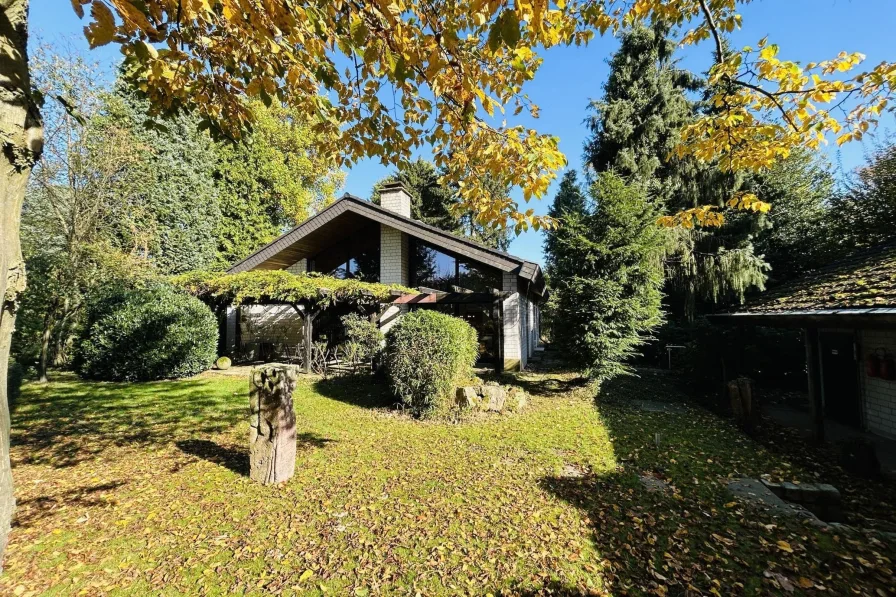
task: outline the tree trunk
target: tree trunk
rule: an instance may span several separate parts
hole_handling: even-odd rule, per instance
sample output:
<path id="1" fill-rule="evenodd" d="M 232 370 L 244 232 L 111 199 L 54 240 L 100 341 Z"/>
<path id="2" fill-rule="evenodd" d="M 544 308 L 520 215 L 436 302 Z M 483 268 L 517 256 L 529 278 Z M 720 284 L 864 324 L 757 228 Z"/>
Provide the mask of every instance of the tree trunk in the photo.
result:
<path id="1" fill-rule="evenodd" d="M 9 450 L 10 438 L 10 416 L 7 398 L 7 381 L 9 354 L 19 296 L 25 286 L 25 274 L 19 234 L 22 205 L 30 172 L 42 149 L 42 134 L 39 113 L 31 95 L 31 86 L 28 69 L 27 40 L 28 0 L 0 0 L 2 15 L 0 19 L 0 53 L 4 57 L 0 62 L 0 144 L 2 148 L 0 159 L 0 260 L 0 365 L 0 559 L 5 550 L 15 506 Z"/>
<path id="2" fill-rule="evenodd" d="M 296 386 L 296 373 L 293 369 L 284 367 L 263 367 L 251 371 L 250 392 L 250 478 L 267 485 L 286 481 L 294 475 L 296 456 L 296 421 L 293 405 L 292 396 Z"/>

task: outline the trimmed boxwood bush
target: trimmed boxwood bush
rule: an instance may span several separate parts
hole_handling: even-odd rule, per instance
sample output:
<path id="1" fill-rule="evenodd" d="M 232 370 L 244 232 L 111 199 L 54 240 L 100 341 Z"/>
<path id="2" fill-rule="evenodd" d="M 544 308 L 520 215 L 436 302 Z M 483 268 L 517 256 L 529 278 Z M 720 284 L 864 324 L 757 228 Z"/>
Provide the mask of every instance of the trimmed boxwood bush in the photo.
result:
<path id="1" fill-rule="evenodd" d="M 463 320 L 439 312 L 428 310 L 417 310 L 401 318 L 386 336 L 385 362 L 391 390 L 409 407 L 421 415 L 442 415 L 448 412 L 453 404 L 454 387 L 458 383 L 470 378 L 478 352 L 477 336 L 475 330 Z"/>
<path id="2" fill-rule="evenodd" d="M 169 285 L 157 284 L 145 288 L 115 289 L 91 301 L 88 310 L 88 320 L 77 357 L 76 366 L 82 376 L 92 379 L 115 381 L 141 381 L 190 376 L 208 369 L 216 358 L 218 333 L 216 320 L 209 308 L 197 299 Z"/>

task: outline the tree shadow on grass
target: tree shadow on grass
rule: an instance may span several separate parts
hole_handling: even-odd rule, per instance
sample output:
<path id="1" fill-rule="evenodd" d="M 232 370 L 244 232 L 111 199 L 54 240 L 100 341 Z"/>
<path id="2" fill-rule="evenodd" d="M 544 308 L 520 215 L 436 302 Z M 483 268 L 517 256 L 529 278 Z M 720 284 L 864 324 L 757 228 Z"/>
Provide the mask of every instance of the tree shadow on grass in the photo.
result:
<path id="1" fill-rule="evenodd" d="M 519 387 L 531 395 L 551 398 L 565 396 L 574 393 L 586 391 L 590 383 L 588 379 L 577 374 L 564 372 L 555 374 L 540 376 L 531 378 L 524 375 L 506 375 L 494 378 L 499 382 Z"/>
<path id="2" fill-rule="evenodd" d="M 33 526 L 38 522 L 55 514 L 58 508 L 69 512 L 73 507 L 82 508 L 107 505 L 107 501 L 104 497 L 105 492 L 113 491 L 126 484 L 120 481 L 106 483 L 64 491 L 56 495 L 44 495 L 30 499 L 21 499 L 17 501 L 17 508 L 14 522 L 14 526 L 24 528 Z"/>
<path id="3" fill-rule="evenodd" d="M 347 375 L 317 380 L 313 384 L 313 390 L 325 397 L 364 408 L 375 409 L 387 408 L 394 404 L 397 400 L 390 391 L 386 382 L 369 375 L 362 375 Z"/>
<path id="4" fill-rule="evenodd" d="M 71 375 L 49 384 L 28 384 L 23 390 L 12 424 L 11 444 L 15 447 L 14 464 L 48 464 L 57 468 L 69 467 L 91 459 L 108 448 L 129 446 L 162 447 L 181 437 L 199 434 L 216 434 L 231 428 L 247 413 L 247 387 L 202 378 L 185 380 L 136 383 L 83 382 Z"/>
<path id="5" fill-rule="evenodd" d="M 176 441 L 177 448 L 186 454 L 203 459 L 214 464 L 222 466 L 239 475 L 248 477 L 250 473 L 248 444 L 240 446 L 234 444 L 222 445 L 209 440 L 199 439 Z M 305 432 L 296 435 L 297 453 L 309 449 L 322 448 L 335 441 L 313 433 Z"/>

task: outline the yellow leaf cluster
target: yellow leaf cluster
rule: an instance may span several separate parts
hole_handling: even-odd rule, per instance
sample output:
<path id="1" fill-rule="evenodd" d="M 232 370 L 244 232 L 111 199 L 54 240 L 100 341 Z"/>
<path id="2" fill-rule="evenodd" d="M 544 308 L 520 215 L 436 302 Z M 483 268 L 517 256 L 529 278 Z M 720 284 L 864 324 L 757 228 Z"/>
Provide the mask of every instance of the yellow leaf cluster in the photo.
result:
<path id="1" fill-rule="evenodd" d="M 90 16 L 84 32 L 92 46 L 119 43 L 125 56 L 125 69 L 160 111 L 192 107 L 226 135 L 237 137 L 252 124 L 245 98 L 288 103 L 320 134 L 319 152 L 341 167 L 368 156 L 398 166 L 424 147 L 432 147 L 435 161 L 460 186 L 464 209 L 472 209 L 482 221 L 521 230 L 552 224 L 508 199 L 493 198 L 482 185 L 489 177 L 520 187 L 526 201 L 543 196 L 565 160 L 554 137 L 493 120 L 508 109 L 515 116 L 525 111 L 537 118 L 539 110 L 523 91 L 524 84 L 535 77 L 542 62 L 539 51 L 559 45 L 587 44 L 593 37 L 659 18 L 686 31 L 680 41 L 686 45 L 716 38 L 743 25 L 738 8 L 750 0 L 519 0 L 513 3 L 484 0 L 456 3 L 433 3 L 420 0 L 335 1 L 323 3 L 278 2 L 271 0 L 71 0 L 75 10 L 83 19 L 88 5 Z M 839 143 L 860 139 L 890 105 L 896 82 L 896 66 L 887 63 L 851 76 L 865 57 L 857 53 L 842 53 L 833 59 L 805 65 L 781 59 L 778 47 L 762 39 L 757 48 L 717 56 L 709 80 L 719 91 L 712 99 L 714 110 L 683 130 L 677 156 L 691 155 L 727 170 L 761 170 L 788 156 L 796 146 L 816 148 L 833 135 Z M 723 216 L 711 209 L 697 208 L 674 218 L 676 225 L 720 225 Z M 746 206 L 738 199 L 739 208 L 764 211 L 759 199 Z M 850 102 L 846 117 L 837 115 Z"/>

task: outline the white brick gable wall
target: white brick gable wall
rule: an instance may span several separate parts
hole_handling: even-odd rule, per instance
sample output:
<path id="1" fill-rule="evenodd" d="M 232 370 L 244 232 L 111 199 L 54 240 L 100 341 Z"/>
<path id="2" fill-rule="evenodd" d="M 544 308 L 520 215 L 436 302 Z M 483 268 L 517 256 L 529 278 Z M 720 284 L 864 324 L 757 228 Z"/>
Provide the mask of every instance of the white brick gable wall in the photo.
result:
<path id="1" fill-rule="evenodd" d="M 285 270 L 293 274 L 303 274 L 307 272 L 307 259 L 303 258 L 287 268 Z"/>
<path id="2" fill-rule="evenodd" d="M 505 370 L 517 370 L 522 366 L 521 331 L 520 296 L 517 289 L 517 277 L 515 273 L 505 271 L 502 275 L 502 291 L 512 293 L 503 302 L 503 357 Z"/>
<path id="3" fill-rule="evenodd" d="M 409 244 L 407 234 L 385 225 L 381 225 L 380 236 L 380 282 L 384 284 L 396 284 L 409 285 Z M 379 320 L 381 329 L 385 332 L 397 321 L 398 317 L 407 310 L 407 306 L 390 306 L 383 313 Z"/>
<path id="4" fill-rule="evenodd" d="M 896 439 L 896 381 L 890 381 L 875 377 L 868 377 L 865 365 L 867 356 L 876 351 L 879 355 L 884 349 L 892 358 L 896 359 L 896 330 L 880 330 L 864 329 L 860 333 L 862 351 L 861 372 L 861 383 L 864 400 L 864 410 L 865 424 L 868 431 L 887 437 Z"/>

